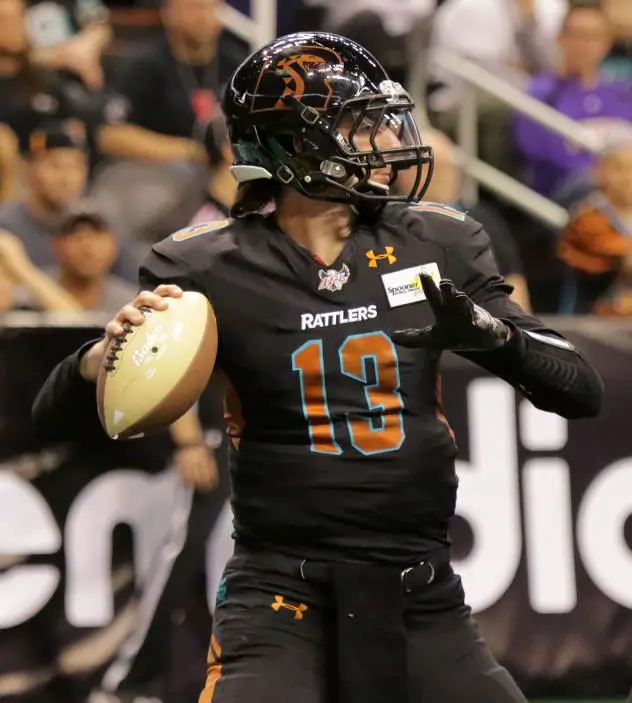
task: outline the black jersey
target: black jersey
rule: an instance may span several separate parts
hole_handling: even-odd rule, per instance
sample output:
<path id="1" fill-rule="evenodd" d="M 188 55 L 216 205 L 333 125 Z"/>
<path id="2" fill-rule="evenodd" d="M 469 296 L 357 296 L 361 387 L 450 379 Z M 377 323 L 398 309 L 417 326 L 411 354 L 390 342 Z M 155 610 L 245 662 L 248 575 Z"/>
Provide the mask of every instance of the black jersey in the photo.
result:
<path id="1" fill-rule="evenodd" d="M 519 329 L 529 330 L 565 349 L 575 368 L 581 359 L 564 340 L 513 304 L 494 264 L 487 235 L 477 223 L 453 209 L 428 203 L 412 207 L 388 206 L 374 226 L 358 226 L 335 263 L 324 267 L 278 228 L 272 216 L 190 227 L 155 245 L 140 274 L 146 289 L 167 281 L 205 293 L 214 306 L 219 332 L 218 365 L 233 386 L 228 405 L 237 446 L 231 464 L 236 540 L 305 557 L 376 559 L 403 563 L 448 543 L 448 522 L 454 513 L 457 482 L 454 464 L 456 445 L 442 410 L 438 389 L 439 352 L 398 348 L 388 335 L 394 330 L 431 324 L 434 320 L 419 280 L 420 271 L 451 280 L 478 304 Z M 508 366 L 510 350 L 469 355 L 487 368 Z"/>

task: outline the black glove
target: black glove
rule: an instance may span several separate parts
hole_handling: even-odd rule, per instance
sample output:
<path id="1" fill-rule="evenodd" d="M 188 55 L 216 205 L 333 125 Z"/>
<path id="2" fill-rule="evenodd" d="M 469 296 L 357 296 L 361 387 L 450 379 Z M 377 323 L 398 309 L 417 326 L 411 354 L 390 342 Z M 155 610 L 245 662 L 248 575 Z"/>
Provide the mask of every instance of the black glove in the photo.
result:
<path id="1" fill-rule="evenodd" d="M 486 351 L 496 349 L 505 345 L 511 333 L 508 326 L 477 305 L 464 293 L 457 290 L 451 280 L 441 280 L 438 288 L 431 276 L 422 273 L 419 277 L 428 302 L 436 318 L 436 324 L 419 329 L 396 330 L 391 336 L 394 341 L 401 346 L 414 348 L 418 347 L 458 351 Z"/>

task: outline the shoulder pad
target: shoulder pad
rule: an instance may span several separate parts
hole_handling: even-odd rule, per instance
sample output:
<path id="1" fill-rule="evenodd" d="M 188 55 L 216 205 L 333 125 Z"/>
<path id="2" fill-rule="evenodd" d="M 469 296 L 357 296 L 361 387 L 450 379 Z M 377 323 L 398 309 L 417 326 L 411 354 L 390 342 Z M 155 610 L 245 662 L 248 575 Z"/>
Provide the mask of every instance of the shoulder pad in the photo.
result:
<path id="1" fill-rule="evenodd" d="M 171 235 L 172 241 L 180 242 L 188 240 L 195 237 L 223 230 L 231 224 L 231 220 L 225 219 L 214 221 L 189 226 L 179 230 Z"/>
<path id="2" fill-rule="evenodd" d="M 466 214 L 454 208 L 440 203 L 424 201 L 410 206 L 409 209 L 415 212 L 424 212 L 442 215 L 454 219 L 464 222 L 466 217 Z"/>

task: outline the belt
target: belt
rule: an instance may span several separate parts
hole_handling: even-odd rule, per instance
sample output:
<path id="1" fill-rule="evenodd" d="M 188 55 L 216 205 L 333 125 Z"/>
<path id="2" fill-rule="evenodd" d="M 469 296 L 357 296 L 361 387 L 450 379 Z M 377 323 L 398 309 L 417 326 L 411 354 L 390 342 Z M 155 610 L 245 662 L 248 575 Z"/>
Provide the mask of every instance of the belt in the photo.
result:
<path id="1" fill-rule="evenodd" d="M 259 565 L 264 569 L 268 569 L 309 582 L 325 584 L 332 582 L 336 563 L 293 557 L 273 552 L 256 551 L 237 546 L 235 552 L 236 557 L 243 555 L 250 565 Z M 449 550 L 445 549 L 426 559 L 402 569 L 396 566 L 384 566 L 376 565 L 376 568 L 391 568 L 400 571 L 399 578 L 405 593 L 410 593 L 417 589 L 442 580 L 446 576 L 451 573 L 450 556 Z"/>

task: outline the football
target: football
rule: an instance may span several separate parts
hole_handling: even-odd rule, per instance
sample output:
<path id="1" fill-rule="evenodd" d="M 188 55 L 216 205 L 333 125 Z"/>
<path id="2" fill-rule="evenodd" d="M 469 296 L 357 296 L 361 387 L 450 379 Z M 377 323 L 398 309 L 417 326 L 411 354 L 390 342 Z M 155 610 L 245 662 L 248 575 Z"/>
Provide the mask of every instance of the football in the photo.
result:
<path id="1" fill-rule="evenodd" d="M 147 320 L 141 325 L 136 326 L 126 323 L 124 335 L 113 340 L 108 347 L 97 381 L 97 405 L 102 426 L 110 438 L 122 440 L 133 439 L 166 428 L 193 407 L 208 383 L 214 367 L 218 342 L 217 324 L 211 304 L 203 294 L 188 291 L 180 298 L 169 298 L 169 307 L 163 311 L 141 308 Z"/>

